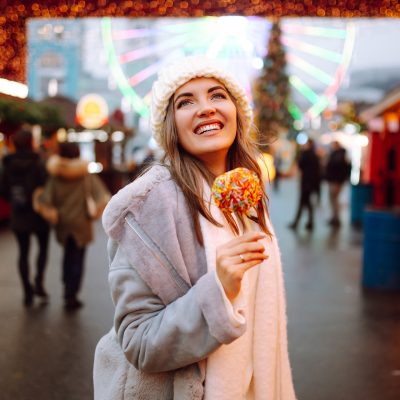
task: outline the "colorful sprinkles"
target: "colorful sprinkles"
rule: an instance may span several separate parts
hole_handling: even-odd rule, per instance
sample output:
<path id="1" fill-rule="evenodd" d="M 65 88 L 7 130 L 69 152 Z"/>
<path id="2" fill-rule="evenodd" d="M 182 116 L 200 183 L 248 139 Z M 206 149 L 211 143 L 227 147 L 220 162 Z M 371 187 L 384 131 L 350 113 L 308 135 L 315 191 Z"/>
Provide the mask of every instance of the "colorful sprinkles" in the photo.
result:
<path id="1" fill-rule="evenodd" d="M 259 179 L 256 173 L 245 168 L 237 168 L 221 175 L 216 178 L 213 184 L 212 193 L 215 204 L 223 211 L 228 212 L 240 212 L 246 214 L 252 207 L 256 207 L 262 197 L 261 184 Z"/>

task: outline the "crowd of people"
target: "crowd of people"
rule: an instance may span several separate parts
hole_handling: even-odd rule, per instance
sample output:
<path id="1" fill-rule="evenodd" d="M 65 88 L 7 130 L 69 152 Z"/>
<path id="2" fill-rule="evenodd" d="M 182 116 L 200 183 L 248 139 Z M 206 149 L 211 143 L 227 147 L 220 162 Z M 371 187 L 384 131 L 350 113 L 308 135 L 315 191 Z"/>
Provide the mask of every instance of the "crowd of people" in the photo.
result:
<path id="1" fill-rule="evenodd" d="M 345 183 L 349 180 L 351 171 L 351 165 L 347 157 L 345 150 L 338 141 L 332 141 L 329 153 L 324 161 L 318 152 L 314 140 L 309 137 L 307 141 L 300 149 L 296 162 L 299 173 L 299 198 L 296 213 L 294 219 L 287 227 L 296 231 L 304 211 L 307 210 L 308 216 L 305 228 L 311 232 L 314 228 L 314 208 L 316 204 L 320 204 L 321 194 L 321 186 L 323 181 L 327 182 L 329 193 L 329 203 L 331 216 L 327 222 L 332 228 L 339 228 L 341 224 L 340 215 L 340 207 L 339 198 Z"/>
<path id="2" fill-rule="evenodd" d="M 88 173 L 88 163 L 80 158 L 79 146 L 75 143 L 59 143 L 58 154 L 53 155 L 45 162 L 34 149 L 32 132 L 28 130 L 21 130 L 13 135 L 15 152 L 5 156 L 2 163 L 0 179 L 0 193 L 9 203 L 11 208 L 10 227 L 15 235 L 18 247 L 18 270 L 23 291 L 23 304 L 30 308 L 37 296 L 43 304 L 48 301 L 48 293 L 45 288 L 45 273 L 48 256 L 50 230 L 55 229 L 57 240 L 63 248 L 62 270 L 65 306 L 66 309 L 74 309 L 82 307 L 83 303 L 78 297 L 83 277 L 85 248 L 93 239 L 93 220 L 99 217 L 110 197 L 108 190 L 97 176 Z M 29 261 L 30 257 L 31 240 L 35 236 L 39 249 L 36 261 L 36 273 L 32 283 Z M 92 198 L 98 210 L 98 215 L 89 216 L 87 202 Z"/>

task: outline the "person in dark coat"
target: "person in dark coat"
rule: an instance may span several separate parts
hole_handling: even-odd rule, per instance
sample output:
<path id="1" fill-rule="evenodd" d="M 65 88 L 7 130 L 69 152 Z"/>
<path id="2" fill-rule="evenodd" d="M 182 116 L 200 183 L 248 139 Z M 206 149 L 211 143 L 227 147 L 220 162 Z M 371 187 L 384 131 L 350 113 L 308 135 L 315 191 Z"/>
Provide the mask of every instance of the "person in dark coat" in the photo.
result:
<path id="1" fill-rule="evenodd" d="M 304 208 L 307 208 L 308 212 L 308 221 L 306 225 L 306 230 L 312 230 L 314 225 L 313 213 L 312 194 L 315 192 L 318 196 L 321 178 L 321 170 L 320 161 L 318 155 L 316 154 L 314 141 L 309 138 L 300 154 L 298 160 L 298 166 L 301 173 L 300 184 L 300 194 L 298 206 L 295 218 L 293 222 L 288 226 L 292 229 L 296 229 L 300 220 Z"/>
<path id="2" fill-rule="evenodd" d="M 35 190 L 45 184 L 47 177 L 46 168 L 39 155 L 33 149 L 33 140 L 32 133 L 26 130 L 22 130 L 14 134 L 13 141 L 16 151 L 4 157 L 0 185 L 2 194 L 11 205 L 10 226 L 15 235 L 18 245 L 18 267 L 24 293 L 24 306 L 31 306 L 35 294 L 46 301 L 48 297 L 43 285 L 48 252 L 49 232 L 49 225 L 41 216 L 34 211 L 32 204 L 32 196 Z M 29 262 L 30 240 L 33 234 L 37 239 L 39 250 L 36 260 L 36 273 L 33 285 L 31 282 Z"/>
<path id="3" fill-rule="evenodd" d="M 335 141 L 332 144 L 332 149 L 328 157 L 325 174 L 325 178 L 329 186 L 329 196 L 332 215 L 330 220 L 327 222 L 333 227 L 339 227 L 341 223 L 339 216 L 340 207 L 339 202 L 339 197 L 344 184 L 350 178 L 351 165 L 347 159 L 345 149 L 341 146 L 339 142 Z"/>

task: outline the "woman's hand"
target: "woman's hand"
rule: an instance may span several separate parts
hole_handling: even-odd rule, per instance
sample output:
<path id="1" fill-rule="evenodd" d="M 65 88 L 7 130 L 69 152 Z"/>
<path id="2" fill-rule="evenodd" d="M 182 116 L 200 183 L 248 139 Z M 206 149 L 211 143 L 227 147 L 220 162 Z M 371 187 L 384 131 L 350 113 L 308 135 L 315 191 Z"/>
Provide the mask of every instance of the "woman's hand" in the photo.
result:
<path id="1" fill-rule="evenodd" d="M 259 264 L 269 256 L 265 254 L 265 247 L 258 241 L 266 237 L 265 233 L 259 232 L 249 232 L 228 242 L 223 245 L 217 247 L 216 252 L 216 271 L 228 299 L 232 302 L 239 292 L 241 287 L 241 282 L 246 271 L 251 268 Z"/>

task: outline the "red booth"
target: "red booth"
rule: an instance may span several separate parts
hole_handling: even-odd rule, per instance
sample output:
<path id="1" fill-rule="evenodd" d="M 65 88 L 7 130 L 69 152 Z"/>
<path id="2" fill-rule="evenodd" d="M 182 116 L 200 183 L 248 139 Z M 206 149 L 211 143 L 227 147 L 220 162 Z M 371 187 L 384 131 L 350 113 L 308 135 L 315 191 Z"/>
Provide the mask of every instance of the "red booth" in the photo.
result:
<path id="1" fill-rule="evenodd" d="M 398 89 L 390 93 L 379 103 L 363 111 L 360 115 L 360 119 L 368 124 L 369 130 L 369 145 L 367 161 L 364 172 L 364 181 L 371 183 L 373 187 L 373 205 L 377 207 L 400 207 L 400 87 Z"/>

